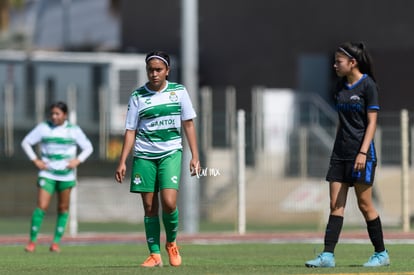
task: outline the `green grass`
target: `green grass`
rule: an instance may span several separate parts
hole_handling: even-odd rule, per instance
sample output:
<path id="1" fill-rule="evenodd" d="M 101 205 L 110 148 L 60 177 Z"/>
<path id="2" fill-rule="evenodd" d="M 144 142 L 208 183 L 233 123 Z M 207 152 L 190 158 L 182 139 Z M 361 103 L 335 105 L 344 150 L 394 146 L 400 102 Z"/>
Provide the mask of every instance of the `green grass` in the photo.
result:
<path id="1" fill-rule="evenodd" d="M 22 246 L 0 246 L 0 274 L 77 274 L 192 274 L 331 274 L 413 274 L 414 259 L 412 255 L 414 245 L 395 244 L 387 246 L 391 257 L 391 266 L 378 268 L 366 268 L 360 267 L 372 253 L 372 246 L 367 244 L 339 244 L 336 251 L 337 268 L 311 269 L 304 267 L 304 262 L 314 257 L 314 250 L 320 250 L 322 245 L 308 244 L 249 244 L 205 245 L 181 244 L 181 252 L 183 259 L 183 265 L 177 268 L 168 266 L 168 258 L 163 250 L 162 254 L 165 266 L 161 268 L 140 268 L 139 264 L 144 260 L 148 253 L 145 245 L 139 244 L 113 244 L 111 245 L 79 245 L 73 246 L 63 245 L 61 254 L 50 253 L 47 246 L 38 246 L 37 251 L 31 254 L 25 253 Z"/>

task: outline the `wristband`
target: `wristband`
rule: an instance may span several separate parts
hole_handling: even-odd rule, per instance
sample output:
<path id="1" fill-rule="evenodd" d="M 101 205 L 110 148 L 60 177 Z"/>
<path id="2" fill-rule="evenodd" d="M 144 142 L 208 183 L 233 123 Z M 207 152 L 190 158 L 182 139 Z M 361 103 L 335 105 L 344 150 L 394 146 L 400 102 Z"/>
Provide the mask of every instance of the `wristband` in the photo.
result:
<path id="1" fill-rule="evenodd" d="M 366 153 L 361 151 L 358 153 L 366 156 L 368 154 Z"/>

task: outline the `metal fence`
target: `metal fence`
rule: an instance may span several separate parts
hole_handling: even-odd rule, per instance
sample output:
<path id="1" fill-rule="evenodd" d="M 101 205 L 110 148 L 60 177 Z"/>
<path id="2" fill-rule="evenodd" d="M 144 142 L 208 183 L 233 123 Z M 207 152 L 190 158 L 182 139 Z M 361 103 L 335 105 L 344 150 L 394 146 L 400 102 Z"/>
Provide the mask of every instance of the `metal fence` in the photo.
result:
<path id="1" fill-rule="evenodd" d="M 328 105 L 316 95 L 296 93 L 288 90 L 273 90 L 258 88 L 252 92 L 252 110 L 246 110 L 244 123 L 245 167 L 243 174 L 245 181 L 245 220 L 248 229 L 258 226 L 318 226 L 325 223 L 328 209 L 328 188 L 324 179 L 328 165 L 336 124 L 336 117 Z M 225 88 L 225 108 L 217 111 L 213 98 L 219 95 L 207 86 L 200 90 L 200 105 L 196 122 L 199 133 L 199 145 L 202 158 L 203 173 L 198 179 L 200 198 L 198 203 L 200 222 L 216 225 L 231 224 L 235 231 L 242 216 L 239 215 L 240 201 L 238 190 L 240 172 L 237 137 L 239 128 L 237 124 L 236 93 L 233 87 Z M 99 130 L 84 127 L 84 131 L 91 139 L 95 147 L 105 146 L 106 155 L 102 156 L 97 152 L 79 168 L 78 196 L 77 200 L 78 218 L 80 222 L 101 222 L 116 221 L 142 223 L 143 214 L 139 196 L 128 192 L 128 180 L 122 185 L 115 184 L 113 177 L 117 157 L 121 149 L 122 135 L 110 134 L 104 144 L 100 144 Z M 0 131 L 0 174 L 3 179 L 0 200 L 0 218 L 29 217 L 34 206 L 36 170 L 30 164 L 20 147 L 20 141 L 30 128 L 16 128 L 9 124 L 13 114 L 3 113 Z M 402 156 L 401 113 L 381 113 L 379 117 L 379 125 L 376 137 L 376 143 L 380 161 L 377 172 L 374 196 L 385 225 L 401 226 L 403 219 L 401 161 Z M 351 191 L 345 217 L 351 223 L 364 223 Z M 414 189 L 410 186 L 407 192 L 412 197 Z M 189 207 L 186 202 L 180 201 L 180 207 Z M 77 117 L 78 124 L 82 127 L 82 117 Z M 36 119 L 34 114 L 30 124 L 35 124 Z M 10 149 L 10 135 L 14 141 Z M 413 213 L 410 206 L 407 214 Z M 410 150 L 409 160 L 414 154 Z M 6 103 L 1 110 L 7 110 Z"/>

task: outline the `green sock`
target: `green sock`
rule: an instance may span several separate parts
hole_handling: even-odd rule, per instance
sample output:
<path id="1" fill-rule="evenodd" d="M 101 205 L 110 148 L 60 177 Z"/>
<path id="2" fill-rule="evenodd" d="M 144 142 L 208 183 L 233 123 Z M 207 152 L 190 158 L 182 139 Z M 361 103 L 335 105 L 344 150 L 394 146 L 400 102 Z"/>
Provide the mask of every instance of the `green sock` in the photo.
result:
<path id="1" fill-rule="evenodd" d="M 55 243 L 59 243 L 64 233 L 68 218 L 69 214 L 68 212 L 63 212 L 65 213 L 58 213 L 56 225 L 54 238 L 53 241 Z"/>
<path id="2" fill-rule="evenodd" d="M 160 223 L 158 215 L 153 217 L 144 217 L 144 221 L 146 237 L 147 243 L 150 253 L 160 254 Z"/>
<path id="3" fill-rule="evenodd" d="M 36 242 L 37 240 L 37 236 L 40 230 L 43 220 L 45 213 L 46 212 L 39 208 L 36 208 L 33 212 L 32 216 L 30 232 L 30 239 L 32 242 Z"/>
<path id="4" fill-rule="evenodd" d="M 164 212 L 162 216 L 165 229 L 167 242 L 175 242 L 177 236 L 179 219 L 179 212 L 177 207 L 176 210 L 169 214 Z"/>

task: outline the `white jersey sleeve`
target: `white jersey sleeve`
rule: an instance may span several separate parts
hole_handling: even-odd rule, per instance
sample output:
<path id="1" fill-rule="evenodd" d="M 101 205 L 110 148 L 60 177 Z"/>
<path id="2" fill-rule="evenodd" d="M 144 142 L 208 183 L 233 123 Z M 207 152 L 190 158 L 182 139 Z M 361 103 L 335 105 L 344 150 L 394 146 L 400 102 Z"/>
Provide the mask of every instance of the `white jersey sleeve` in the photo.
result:
<path id="1" fill-rule="evenodd" d="M 181 110 L 181 120 L 183 120 L 183 121 L 192 119 L 196 117 L 196 113 L 194 109 L 189 95 L 186 89 L 185 88 L 182 94 L 181 103 L 182 112 Z"/>
<path id="2" fill-rule="evenodd" d="M 42 138 L 43 131 L 44 125 L 42 122 L 41 124 L 39 124 L 27 134 L 24 138 L 21 143 L 21 145 L 24 151 L 29 158 L 29 159 L 33 161 L 38 157 L 34 151 L 32 146 L 40 142 Z"/>
<path id="3" fill-rule="evenodd" d="M 80 127 L 76 127 L 75 129 L 75 133 L 76 141 L 78 145 L 81 149 L 81 151 L 77 158 L 80 162 L 84 162 L 92 153 L 93 152 L 93 148 L 92 144 L 81 129 Z"/>
<path id="4" fill-rule="evenodd" d="M 137 96 L 132 95 L 129 100 L 127 113 L 126 116 L 125 129 L 130 130 L 136 130 L 138 126 L 139 120 L 139 100 Z"/>

